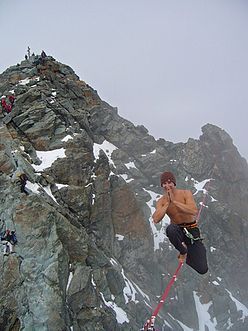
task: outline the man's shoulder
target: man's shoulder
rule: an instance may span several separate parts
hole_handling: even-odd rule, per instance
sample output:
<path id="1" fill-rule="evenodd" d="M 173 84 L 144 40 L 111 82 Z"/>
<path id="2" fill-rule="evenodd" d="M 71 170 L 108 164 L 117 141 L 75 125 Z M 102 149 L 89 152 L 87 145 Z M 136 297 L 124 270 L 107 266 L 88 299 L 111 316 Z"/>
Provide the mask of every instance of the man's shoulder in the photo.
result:
<path id="1" fill-rule="evenodd" d="M 190 190 L 180 189 L 176 189 L 177 194 L 184 195 L 192 195 L 192 192 Z"/>

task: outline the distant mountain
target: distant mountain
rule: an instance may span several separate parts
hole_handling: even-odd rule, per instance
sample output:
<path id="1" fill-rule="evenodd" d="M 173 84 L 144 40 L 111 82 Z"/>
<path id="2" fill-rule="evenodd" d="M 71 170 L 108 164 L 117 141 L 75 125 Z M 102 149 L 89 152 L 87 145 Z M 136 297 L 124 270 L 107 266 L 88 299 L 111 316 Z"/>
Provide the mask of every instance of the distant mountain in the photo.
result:
<path id="1" fill-rule="evenodd" d="M 151 220 L 156 200 L 162 193 L 159 179 L 162 172 L 166 170 L 172 171 L 177 178 L 177 187 L 192 190 L 201 213 L 199 223 L 206 247 L 209 263 L 209 273 L 200 276 L 185 264 L 161 310 L 155 324 L 157 329 L 167 331 L 212 331 L 248 331 L 248 261 L 247 257 L 248 213 L 248 166 L 246 160 L 241 157 L 230 136 L 223 130 L 209 123 L 204 126 L 199 140 L 190 139 L 185 143 L 175 143 L 152 137 L 144 126 L 136 126 L 118 115 L 117 109 L 100 99 L 96 91 L 77 76 L 71 68 L 58 62 L 50 56 L 46 57 L 33 56 L 28 59 L 8 69 L 0 75 L 0 97 L 11 107 L 0 114 L 0 232 L 10 229 L 16 231 L 18 242 L 15 248 L 16 253 L 7 256 L 0 252 L 0 330 L 99 331 L 139 330 L 150 316 L 177 267 L 177 252 L 169 243 L 165 233 L 168 217 L 155 227 Z M 20 176 L 23 172 L 27 175 L 26 192 L 21 192 Z M 8 98 L 11 94 L 15 97 L 14 103 Z M 206 183 L 210 182 L 206 192 Z"/>

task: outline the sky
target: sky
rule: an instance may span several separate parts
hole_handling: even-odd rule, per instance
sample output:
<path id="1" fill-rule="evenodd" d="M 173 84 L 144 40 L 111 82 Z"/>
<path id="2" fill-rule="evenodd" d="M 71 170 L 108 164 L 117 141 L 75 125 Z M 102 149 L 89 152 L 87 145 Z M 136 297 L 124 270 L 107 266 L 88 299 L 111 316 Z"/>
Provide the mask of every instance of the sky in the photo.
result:
<path id="1" fill-rule="evenodd" d="M 232 138 L 241 155 L 248 160 L 248 148 L 246 140 L 246 133 L 248 118 L 248 1 L 244 0 L 87 0 L 0 0 L 0 20 L 1 42 L 0 72 L 23 60 L 29 46 L 36 55 L 43 49 L 57 60 L 70 66 L 80 78 L 97 90 L 101 99 L 118 108 L 118 114 L 136 125 L 144 125 L 156 139 L 161 138 L 174 143 L 185 142 L 190 138 L 198 139 L 201 134 L 201 127 L 208 123 L 214 124 L 226 131 Z"/>

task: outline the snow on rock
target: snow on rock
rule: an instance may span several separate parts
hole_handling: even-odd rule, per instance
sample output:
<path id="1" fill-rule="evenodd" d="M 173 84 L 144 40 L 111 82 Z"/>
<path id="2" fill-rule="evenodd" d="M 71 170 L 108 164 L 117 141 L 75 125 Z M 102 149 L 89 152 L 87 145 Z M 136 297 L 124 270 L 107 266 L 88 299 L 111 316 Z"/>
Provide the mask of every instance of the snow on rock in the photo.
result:
<path id="1" fill-rule="evenodd" d="M 136 168 L 137 169 L 134 163 L 135 162 L 128 162 L 130 163 L 125 163 L 125 165 L 128 169 L 132 168 Z"/>
<path id="2" fill-rule="evenodd" d="M 43 162 L 39 165 L 33 165 L 34 169 L 39 172 L 44 170 L 45 169 L 50 167 L 55 160 L 66 157 L 64 148 L 60 148 L 62 149 L 58 149 L 50 151 L 36 151 L 38 158 Z"/>
<path id="3" fill-rule="evenodd" d="M 71 272 L 70 271 L 67 284 L 66 289 L 66 291 L 68 291 L 71 281 L 73 277 L 73 273 Z"/>
<path id="4" fill-rule="evenodd" d="M 138 302 L 135 298 L 135 294 L 136 296 L 137 292 L 132 284 L 125 275 L 124 272 L 123 268 L 121 272 L 126 285 L 124 289 L 123 290 L 123 294 L 125 299 L 125 303 L 132 301 L 136 303 L 138 303 Z"/>
<path id="5" fill-rule="evenodd" d="M 64 187 L 68 187 L 68 185 L 62 184 L 60 184 L 56 183 L 57 188 L 60 189 Z"/>
<path id="6" fill-rule="evenodd" d="M 196 190 L 197 191 L 193 194 L 195 195 L 200 191 L 201 191 L 205 194 L 207 194 L 208 191 L 204 188 L 205 186 L 211 179 L 206 179 L 200 182 L 197 181 L 192 178 L 193 182 L 194 182 L 194 186 Z"/>
<path id="7" fill-rule="evenodd" d="M 133 178 L 130 178 L 128 179 L 129 176 L 126 174 L 120 174 L 119 176 L 123 178 L 126 182 L 127 183 L 131 182 L 132 180 L 133 182 Z"/>
<path id="8" fill-rule="evenodd" d="M 28 180 L 25 187 L 29 190 L 33 192 L 33 193 L 40 194 L 39 188 L 41 187 L 36 183 L 32 183 L 29 181 Z"/>
<path id="9" fill-rule="evenodd" d="M 103 150 L 107 156 L 110 164 L 114 165 L 114 163 L 112 159 L 111 158 L 112 152 L 117 149 L 117 147 L 111 143 L 106 140 L 101 144 L 94 143 L 93 147 L 93 151 L 95 159 L 98 159 L 99 157 L 100 150 Z"/>
<path id="10" fill-rule="evenodd" d="M 155 211 L 155 207 L 153 205 L 154 200 L 156 200 L 161 196 L 156 193 L 152 191 L 144 189 L 146 192 L 150 194 L 151 198 L 151 199 L 147 204 L 151 211 L 151 216 L 149 219 L 150 224 L 153 235 L 154 241 L 154 251 L 159 249 L 160 243 L 162 243 L 168 240 L 165 232 L 166 228 L 164 225 L 170 223 L 170 220 L 168 216 L 166 214 L 164 218 L 160 223 L 160 226 L 159 224 L 160 229 L 157 229 L 157 227 L 153 222 L 152 215 Z"/>
<path id="11" fill-rule="evenodd" d="M 71 139 L 72 139 L 74 138 L 70 135 L 68 135 L 61 140 L 61 141 L 66 142 Z"/>
<path id="12" fill-rule="evenodd" d="M 226 290 L 229 294 L 230 297 L 235 304 L 237 309 L 237 311 L 241 311 L 242 313 L 241 320 L 244 321 L 245 317 L 248 317 L 248 308 L 234 297 L 231 293 L 231 292 L 226 289 Z"/>
<path id="13" fill-rule="evenodd" d="M 107 301 L 104 297 L 103 293 L 101 291 L 100 294 L 105 305 L 113 310 L 116 314 L 116 319 L 119 324 L 122 324 L 126 322 L 129 323 L 129 320 L 125 311 L 114 302 L 112 301 Z"/>
<path id="14" fill-rule="evenodd" d="M 48 195 L 59 205 L 59 204 L 53 195 L 51 191 L 50 184 L 49 186 L 43 187 L 43 188 Z"/>
<path id="15" fill-rule="evenodd" d="M 30 81 L 30 79 L 29 78 L 25 78 L 25 79 L 19 81 L 18 84 L 21 85 L 27 85 Z"/>
<path id="16" fill-rule="evenodd" d="M 122 241 L 124 238 L 124 236 L 119 234 L 116 234 L 115 237 L 116 237 L 118 241 Z"/>
<path id="17" fill-rule="evenodd" d="M 193 295 L 195 303 L 197 315 L 198 315 L 199 331 L 205 331 L 207 327 L 208 330 L 215 331 L 217 323 L 216 318 L 214 318 L 212 319 L 208 311 L 212 304 L 211 300 L 209 303 L 205 304 L 201 304 L 199 297 L 196 293 L 197 292 L 193 291 Z"/>

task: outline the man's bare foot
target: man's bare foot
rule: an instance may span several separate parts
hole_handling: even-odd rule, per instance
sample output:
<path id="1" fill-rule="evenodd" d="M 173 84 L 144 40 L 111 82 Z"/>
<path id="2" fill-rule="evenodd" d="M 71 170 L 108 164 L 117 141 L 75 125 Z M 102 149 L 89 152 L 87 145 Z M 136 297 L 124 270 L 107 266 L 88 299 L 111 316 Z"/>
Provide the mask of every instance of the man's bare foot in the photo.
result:
<path id="1" fill-rule="evenodd" d="M 186 254 L 179 254 L 178 257 L 179 262 L 184 263 L 187 256 L 187 252 Z"/>
<path id="2" fill-rule="evenodd" d="M 185 263 L 184 262 L 187 256 L 187 253 L 183 254 L 179 254 L 178 257 L 178 258 L 181 263 Z M 187 250 L 187 244 L 186 246 L 185 242 L 182 242 L 182 244 Z"/>

